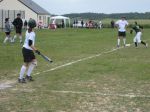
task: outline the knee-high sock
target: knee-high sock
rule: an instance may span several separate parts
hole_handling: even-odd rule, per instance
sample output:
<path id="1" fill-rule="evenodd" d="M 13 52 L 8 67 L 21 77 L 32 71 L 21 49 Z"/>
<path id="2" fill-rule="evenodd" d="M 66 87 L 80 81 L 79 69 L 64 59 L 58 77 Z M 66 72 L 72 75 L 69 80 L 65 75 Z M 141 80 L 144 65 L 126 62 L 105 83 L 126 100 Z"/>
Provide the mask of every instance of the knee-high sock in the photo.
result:
<path id="1" fill-rule="evenodd" d="M 9 41 L 12 42 L 13 42 L 13 41 L 12 37 L 9 37 Z"/>
<path id="2" fill-rule="evenodd" d="M 117 44 L 119 47 L 120 43 L 120 39 L 117 40 Z"/>
<path id="3" fill-rule="evenodd" d="M 29 75 L 30 77 L 33 70 L 36 65 L 32 63 L 31 63 L 28 68 L 27 73 L 28 77 Z"/>
<path id="4" fill-rule="evenodd" d="M 125 46 L 126 44 L 126 38 L 123 38 L 123 42 Z"/>
<path id="5" fill-rule="evenodd" d="M 3 42 L 4 43 L 6 43 L 9 38 L 8 39 L 7 35 Z"/>
<path id="6" fill-rule="evenodd" d="M 12 41 L 15 42 L 15 39 L 18 37 L 15 35 Z"/>
<path id="7" fill-rule="evenodd" d="M 20 40 L 21 43 L 22 41 L 22 36 L 19 36 Z"/>
<path id="8" fill-rule="evenodd" d="M 23 65 L 22 66 L 20 72 L 19 80 L 20 79 L 22 79 L 25 73 L 27 67 Z"/>

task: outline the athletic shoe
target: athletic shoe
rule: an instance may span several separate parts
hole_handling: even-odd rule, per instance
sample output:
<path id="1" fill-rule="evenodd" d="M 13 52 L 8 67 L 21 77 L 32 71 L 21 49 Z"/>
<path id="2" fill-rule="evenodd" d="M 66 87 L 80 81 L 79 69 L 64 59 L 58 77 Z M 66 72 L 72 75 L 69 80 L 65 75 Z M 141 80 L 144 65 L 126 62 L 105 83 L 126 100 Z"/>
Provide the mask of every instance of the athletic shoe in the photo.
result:
<path id="1" fill-rule="evenodd" d="M 26 82 L 25 78 L 21 79 L 18 79 L 18 82 L 21 83 L 26 83 Z"/>
<path id="2" fill-rule="evenodd" d="M 146 43 L 146 49 L 148 47 L 148 43 Z"/>
<path id="3" fill-rule="evenodd" d="M 118 48 L 121 46 L 117 45 L 117 49 Z"/>
<path id="4" fill-rule="evenodd" d="M 124 49 L 126 46 L 126 44 L 124 44 Z"/>
<path id="5" fill-rule="evenodd" d="M 34 81 L 32 77 L 27 75 L 26 74 L 26 79 L 29 81 Z"/>

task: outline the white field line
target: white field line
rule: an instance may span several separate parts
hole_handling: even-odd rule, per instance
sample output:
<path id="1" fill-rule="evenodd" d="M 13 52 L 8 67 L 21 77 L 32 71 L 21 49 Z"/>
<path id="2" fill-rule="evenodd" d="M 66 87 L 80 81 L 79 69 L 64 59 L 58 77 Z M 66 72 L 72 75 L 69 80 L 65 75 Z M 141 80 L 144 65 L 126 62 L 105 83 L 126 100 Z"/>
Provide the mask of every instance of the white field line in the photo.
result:
<path id="1" fill-rule="evenodd" d="M 87 60 L 101 56 L 102 54 L 106 54 L 111 53 L 119 49 L 124 48 L 122 47 L 118 48 L 113 48 L 113 49 L 109 51 L 105 51 L 95 55 L 88 57 L 76 60 L 77 61 L 73 61 L 59 66 L 52 68 L 51 69 L 40 72 L 34 74 L 32 75 L 37 75 L 43 73 L 45 73 L 59 69 L 67 66 L 73 65 L 73 64 Z"/>
<path id="2" fill-rule="evenodd" d="M 51 69 L 40 72 L 38 72 L 32 75 L 37 75 L 43 73 L 45 73 L 59 69 L 64 67 L 69 66 L 76 63 L 87 60 L 101 56 L 102 54 L 106 54 L 111 53 L 119 49 L 125 48 L 122 46 L 122 47 L 116 48 L 112 48 L 112 50 L 108 51 L 104 51 L 100 53 L 89 57 L 84 57 L 86 58 L 79 59 L 75 61 L 70 62 L 56 67 L 52 68 Z M 135 44 L 133 43 L 129 44 L 131 45 Z M 150 39 L 146 40 L 149 41 Z M 129 45 L 129 47 L 130 47 L 130 46 Z"/>
<path id="3" fill-rule="evenodd" d="M 76 60 L 77 61 L 73 61 L 59 66 L 49 69 L 44 71 L 38 72 L 32 75 L 36 75 L 40 74 L 45 73 L 59 69 L 64 67 L 69 66 L 76 63 L 87 60 L 97 57 L 101 56 L 102 54 L 106 54 L 116 51 L 118 49 L 124 48 L 122 47 L 114 49 L 113 49 L 109 51 L 105 51 L 95 55 L 88 57 Z M 13 87 L 13 86 L 15 83 L 12 84 L 0 83 L 0 90 L 8 88 Z M 16 73 L 15 75 L 17 75 Z"/>
<path id="4" fill-rule="evenodd" d="M 87 95 L 93 95 L 106 96 L 112 96 L 123 97 L 136 98 L 134 97 L 143 98 L 150 98 L 150 95 L 144 95 L 131 93 L 127 94 L 123 94 L 113 93 L 108 93 L 94 92 L 88 92 L 74 91 L 60 91 L 52 90 L 50 91 L 54 93 L 67 94 L 77 94 L 82 95 L 80 94 Z"/>

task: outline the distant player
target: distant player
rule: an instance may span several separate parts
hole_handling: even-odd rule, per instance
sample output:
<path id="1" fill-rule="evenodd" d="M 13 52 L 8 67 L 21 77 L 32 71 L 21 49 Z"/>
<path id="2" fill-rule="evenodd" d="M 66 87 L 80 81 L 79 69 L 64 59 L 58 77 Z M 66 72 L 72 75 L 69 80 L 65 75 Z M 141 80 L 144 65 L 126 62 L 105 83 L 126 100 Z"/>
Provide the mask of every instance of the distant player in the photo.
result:
<path id="1" fill-rule="evenodd" d="M 11 31 L 11 28 L 9 22 L 9 18 L 6 18 L 5 21 L 5 31 L 6 37 L 3 42 L 4 44 L 9 40 L 11 43 L 12 41 L 12 39 L 10 35 Z"/>
<path id="2" fill-rule="evenodd" d="M 18 35 L 20 39 L 20 43 L 22 43 L 22 30 L 23 22 L 21 18 L 21 14 L 19 12 L 17 15 L 17 18 L 14 19 L 13 24 L 15 26 L 16 34 L 13 39 L 13 42 L 15 42 L 15 39 L 17 38 L 17 34 Z"/>
<path id="3" fill-rule="evenodd" d="M 19 77 L 18 82 L 21 83 L 26 83 L 26 80 L 31 81 L 33 81 L 33 77 L 32 79 L 31 74 L 34 68 L 37 64 L 37 61 L 34 54 L 35 51 L 37 54 L 41 54 L 40 53 L 36 48 L 34 45 L 35 45 L 35 32 L 33 30 L 34 27 L 36 27 L 36 23 L 34 19 L 30 19 L 28 23 L 28 27 L 29 27 L 27 31 L 26 32 L 25 37 L 26 35 L 25 40 L 22 50 L 24 61 L 24 63 L 21 68 Z M 24 75 L 26 71 L 26 76 L 24 79 Z"/>
<path id="4" fill-rule="evenodd" d="M 140 43 L 146 46 L 147 48 L 148 46 L 148 44 L 141 40 L 142 33 L 143 27 L 137 24 L 137 22 L 135 22 L 135 25 L 132 29 L 135 31 L 136 35 L 133 40 L 135 44 L 135 47 L 137 47 L 139 43 Z M 132 31 L 131 29 L 130 34 Z"/>
<path id="5" fill-rule="evenodd" d="M 126 45 L 126 28 L 128 24 L 128 22 L 127 22 L 125 17 L 121 17 L 121 20 L 118 20 L 115 24 L 118 28 L 118 33 L 117 46 L 119 49 L 120 45 L 120 40 L 122 36 L 123 38 L 124 48 Z"/>

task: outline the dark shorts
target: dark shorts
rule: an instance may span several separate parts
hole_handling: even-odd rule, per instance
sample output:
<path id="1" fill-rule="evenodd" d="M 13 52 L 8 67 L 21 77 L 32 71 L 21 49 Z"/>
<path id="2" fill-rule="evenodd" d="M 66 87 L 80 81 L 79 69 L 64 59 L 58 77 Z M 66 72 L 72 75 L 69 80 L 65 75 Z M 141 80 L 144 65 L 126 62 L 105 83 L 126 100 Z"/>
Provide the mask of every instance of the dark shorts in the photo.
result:
<path id="1" fill-rule="evenodd" d="M 119 30 L 118 35 L 120 37 L 126 37 L 126 32 L 120 32 Z"/>
<path id="2" fill-rule="evenodd" d="M 20 28 L 16 28 L 16 32 L 17 34 L 21 34 L 22 33 L 22 29 Z"/>
<path id="3" fill-rule="evenodd" d="M 28 62 L 26 63 L 31 62 L 32 62 L 33 59 L 35 59 L 35 56 L 33 51 L 25 48 L 23 46 L 22 50 L 24 61 L 24 62 Z"/>
<path id="4" fill-rule="evenodd" d="M 6 35 L 10 35 L 10 32 L 5 32 Z"/>

